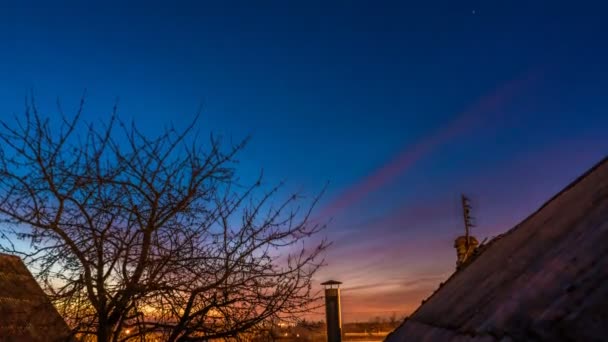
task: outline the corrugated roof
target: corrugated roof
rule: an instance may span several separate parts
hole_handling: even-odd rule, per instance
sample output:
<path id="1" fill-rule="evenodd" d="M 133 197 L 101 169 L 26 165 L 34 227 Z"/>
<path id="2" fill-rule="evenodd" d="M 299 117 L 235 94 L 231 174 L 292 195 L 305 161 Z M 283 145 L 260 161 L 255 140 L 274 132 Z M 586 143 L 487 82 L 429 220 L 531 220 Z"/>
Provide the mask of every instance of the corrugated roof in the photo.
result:
<path id="1" fill-rule="evenodd" d="M 66 341 L 69 337 L 69 328 L 54 307 L 20 258 L 10 255 L 0 253 L 0 342 L 19 342 Z"/>
<path id="2" fill-rule="evenodd" d="M 386 338 L 388 342 L 409 341 L 606 341 L 608 334 L 608 158 L 598 164 L 555 196 L 529 217 L 505 234 L 491 241 L 464 267 L 454 274 L 399 327 Z"/>

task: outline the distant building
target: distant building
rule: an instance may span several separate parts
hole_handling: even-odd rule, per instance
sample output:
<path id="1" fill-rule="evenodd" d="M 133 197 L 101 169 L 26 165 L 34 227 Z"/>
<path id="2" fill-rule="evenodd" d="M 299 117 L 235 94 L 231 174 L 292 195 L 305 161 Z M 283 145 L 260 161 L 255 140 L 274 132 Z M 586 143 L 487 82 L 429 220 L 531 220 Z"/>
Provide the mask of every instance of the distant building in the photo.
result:
<path id="1" fill-rule="evenodd" d="M 68 341 L 70 336 L 70 330 L 40 287 L 21 259 L 15 256 L 0 253 L 0 342 L 53 342 Z"/>
<path id="2" fill-rule="evenodd" d="M 537 211 L 506 233 L 479 247 L 448 280 L 387 338 L 386 342 L 426 341 L 606 341 L 608 334 L 608 159 L 605 159 L 547 202 Z"/>

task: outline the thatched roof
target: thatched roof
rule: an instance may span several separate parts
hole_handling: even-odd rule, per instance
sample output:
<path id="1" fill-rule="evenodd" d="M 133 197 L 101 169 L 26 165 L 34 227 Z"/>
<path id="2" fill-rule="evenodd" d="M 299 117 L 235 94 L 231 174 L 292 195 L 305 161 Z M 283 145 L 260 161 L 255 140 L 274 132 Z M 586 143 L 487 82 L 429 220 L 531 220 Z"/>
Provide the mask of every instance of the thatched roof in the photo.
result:
<path id="1" fill-rule="evenodd" d="M 386 338 L 387 342 L 408 341 L 605 341 L 608 334 L 608 159 L 605 159 L 545 204 L 536 212 L 505 234 L 481 248 L 479 253 L 460 270 L 455 273 L 398 328 Z"/>
<path id="2" fill-rule="evenodd" d="M 18 257 L 0 253 L 0 342 L 53 342 L 66 341 L 69 336 L 69 328 L 49 300 L 23 262 Z"/>

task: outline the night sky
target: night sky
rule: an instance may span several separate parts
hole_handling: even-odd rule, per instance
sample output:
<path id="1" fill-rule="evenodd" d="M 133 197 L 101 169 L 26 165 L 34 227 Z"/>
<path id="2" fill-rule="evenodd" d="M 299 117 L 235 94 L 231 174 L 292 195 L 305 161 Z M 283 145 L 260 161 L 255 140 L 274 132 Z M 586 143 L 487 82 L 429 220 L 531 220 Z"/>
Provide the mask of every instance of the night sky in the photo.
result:
<path id="1" fill-rule="evenodd" d="M 107 117 L 118 98 L 120 116 L 134 120 L 150 135 L 169 124 L 184 125 L 202 108 L 198 129 L 238 139 L 251 135 L 252 141 L 241 155 L 239 173 L 244 182 L 256 177 L 263 167 L 267 185 L 286 180 L 286 191 L 299 190 L 312 196 L 330 183 L 315 215 L 331 222 L 324 234 L 334 242 L 326 257 L 328 266 L 318 275 L 319 282 L 332 278 L 343 281 L 343 308 L 345 321 L 409 313 L 454 270 L 456 255 L 452 241 L 463 231 L 458 198 L 463 191 L 472 198 L 477 225 L 473 232 L 480 241 L 506 231 L 608 153 L 608 3 L 579 1 L 301 1 L 129 2 L 83 5 L 88 2 L 37 4 L 27 1 L 3 1 L 0 5 L 0 119 L 7 120 L 24 112 L 25 97 L 32 91 L 43 114 L 56 116 L 55 101 L 59 97 L 66 112 L 73 112 L 86 88 L 87 100 L 85 120 Z"/>

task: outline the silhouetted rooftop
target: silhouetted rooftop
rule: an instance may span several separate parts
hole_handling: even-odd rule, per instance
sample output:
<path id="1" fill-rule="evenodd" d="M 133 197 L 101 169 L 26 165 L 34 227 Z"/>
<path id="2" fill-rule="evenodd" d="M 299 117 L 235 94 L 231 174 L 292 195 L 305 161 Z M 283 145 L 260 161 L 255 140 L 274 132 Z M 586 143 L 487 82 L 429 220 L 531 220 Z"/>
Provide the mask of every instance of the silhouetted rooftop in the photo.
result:
<path id="1" fill-rule="evenodd" d="M 66 341 L 69 337 L 69 329 L 65 322 L 58 313 L 38 284 L 19 257 L 0 253 L 0 342 L 40 342 L 47 341 L 52 342 Z"/>
<path id="2" fill-rule="evenodd" d="M 398 328 L 387 337 L 386 342 L 409 341 L 539 341 L 605 341 L 608 330 L 608 249 L 608 158 L 598 164 L 547 202 L 538 210 L 508 232 L 481 246 L 476 255 L 455 273 Z"/>

